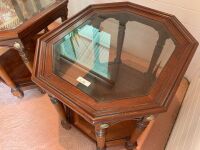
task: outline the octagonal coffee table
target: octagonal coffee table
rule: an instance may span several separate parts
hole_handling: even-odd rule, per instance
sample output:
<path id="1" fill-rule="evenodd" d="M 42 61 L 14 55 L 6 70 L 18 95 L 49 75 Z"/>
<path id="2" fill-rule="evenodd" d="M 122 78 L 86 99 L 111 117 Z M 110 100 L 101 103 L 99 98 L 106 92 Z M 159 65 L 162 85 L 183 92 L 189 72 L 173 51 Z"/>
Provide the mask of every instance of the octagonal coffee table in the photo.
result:
<path id="1" fill-rule="evenodd" d="M 39 39 L 37 46 L 37 50 L 34 65 L 34 70 L 32 78 L 35 83 L 49 93 L 52 101 L 55 105 L 62 118 L 62 123 L 66 128 L 70 128 L 70 122 L 72 123 L 92 138 L 97 141 L 97 149 L 101 150 L 105 148 L 106 143 L 111 143 L 116 140 L 124 139 L 127 147 L 131 149 L 136 143 L 137 139 L 153 116 L 166 111 L 192 58 L 197 47 L 198 43 L 193 37 L 175 17 L 171 15 L 128 2 L 116 3 L 93 5 L 88 7 L 64 23 L 55 30 L 46 34 Z M 66 106 L 65 113 L 62 109 L 62 102 Z M 67 111 L 67 116 L 64 115 Z"/>

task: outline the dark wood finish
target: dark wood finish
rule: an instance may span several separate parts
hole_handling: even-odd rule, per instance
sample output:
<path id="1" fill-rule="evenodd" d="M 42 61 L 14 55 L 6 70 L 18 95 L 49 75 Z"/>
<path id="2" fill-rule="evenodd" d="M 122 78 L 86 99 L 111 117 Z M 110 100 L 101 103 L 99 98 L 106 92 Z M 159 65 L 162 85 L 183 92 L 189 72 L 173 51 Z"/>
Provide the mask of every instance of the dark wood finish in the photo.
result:
<path id="1" fill-rule="evenodd" d="M 16 86 L 12 80 L 11 80 L 9 76 L 5 70 L 2 66 L 1 64 L 0 67 L 0 76 L 5 83 L 11 88 L 11 91 L 13 95 L 19 97 L 17 98 L 22 98 L 23 96 L 23 92 L 17 87 Z"/>
<path id="2" fill-rule="evenodd" d="M 129 140 L 126 144 L 127 149 L 130 150 L 134 150 L 132 149 L 137 147 L 137 142 L 136 142 L 138 138 L 142 133 L 147 126 L 149 122 L 150 121 L 155 118 L 152 117 L 154 116 L 150 116 L 148 117 L 144 117 L 140 119 L 137 120 L 136 127 L 134 131 L 132 133 Z"/>
<path id="3" fill-rule="evenodd" d="M 54 97 L 53 97 L 49 95 L 51 101 L 54 106 L 54 107 L 58 113 L 61 120 L 61 124 L 65 129 L 69 130 L 71 127 L 71 126 L 67 119 L 67 115 L 64 109 L 64 107 L 62 103 Z"/>
<path id="4" fill-rule="evenodd" d="M 108 128 L 106 130 L 106 135 L 105 139 L 106 143 L 106 146 L 111 147 L 109 146 L 124 145 L 128 142 L 127 140 L 131 138 L 131 134 L 134 130 L 136 126 L 136 120 L 125 120 L 127 121 L 120 122 L 112 125 Z M 86 121 L 85 119 L 76 113 L 72 111 L 71 112 L 71 122 L 69 122 L 79 129 L 88 136 L 95 141 L 96 141 L 95 126 L 94 126 Z"/>
<path id="5" fill-rule="evenodd" d="M 16 50 L 10 49 L 12 50 L 10 50 L 2 55 L 0 58 L 0 62 L 3 67 L 11 79 L 18 87 L 23 88 L 28 88 L 32 86 L 36 87 L 31 81 L 31 74 L 23 62 L 19 54 Z M 13 59 L 7 59 L 9 58 L 15 58 Z"/>
<path id="6" fill-rule="evenodd" d="M 34 37 L 42 30 L 45 29 L 47 32 L 47 26 L 57 19 L 61 17 L 63 21 L 67 19 L 68 11 L 67 7 L 68 3 L 68 0 L 57 0 L 56 2 L 40 12 L 38 14 L 27 20 L 20 25 L 14 29 L 12 29 L 4 31 L 0 31 L 0 46 L 2 47 L 7 46 L 11 49 L 19 51 L 18 52 L 18 54 L 12 51 L 13 52 L 6 52 L 9 54 L 5 54 L 2 58 L 1 56 L 1 62 L 3 62 L 2 66 L 6 68 L 5 69 L 7 73 L 12 81 L 14 83 L 22 89 L 27 89 L 34 87 L 36 87 L 32 81 L 31 82 L 32 65 L 34 57 L 35 49 L 35 44 L 36 42 Z M 23 14 L 19 12 L 21 11 L 17 11 L 19 17 L 23 20 L 24 20 Z M 19 59 L 19 55 L 20 56 L 26 66 L 26 67 L 21 63 L 23 62 Z M 11 2 L 16 3 L 15 6 L 18 8 L 16 0 Z M 40 5 L 37 1 L 37 7 L 40 7 Z M 13 60 L 14 57 L 17 60 Z M 9 63 L 13 61 L 14 63 Z M 21 68 L 18 70 L 16 69 Z"/>
<path id="7" fill-rule="evenodd" d="M 119 3 L 92 5 L 88 7 L 64 23 L 52 32 L 49 32 L 40 38 L 37 45 L 37 50 L 35 58 L 33 74 L 32 78 L 34 82 L 40 86 L 46 91 L 54 96 L 72 110 L 83 118 L 90 124 L 92 125 L 96 133 L 97 147 L 99 149 L 105 149 L 106 133 L 107 127 L 123 121 L 132 120 L 138 121 L 137 126 L 130 139 L 132 144 L 128 143 L 129 147 L 135 145 L 136 140 L 143 130 L 148 122 L 146 119 L 149 115 L 161 113 L 166 111 L 172 99 L 189 64 L 198 45 L 198 43 L 194 38 L 175 17 L 175 16 L 128 2 L 123 2 Z M 98 102 L 86 94 L 77 89 L 76 87 L 54 74 L 52 69 L 53 63 L 52 55 L 53 55 L 52 45 L 61 38 L 74 28 L 76 22 L 76 26 L 81 24 L 94 14 L 99 12 L 103 12 L 122 11 L 120 10 L 128 11 L 147 18 L 158 21 L 163 24 L 169 33 L 176 42 L 176 48 L 165 66 L 162 70 L 150 91 L 146 96 L 135 97 L 106 102 Z M 162 46 L 166 39 L 162 38 L 157 41 L 159 42 L 155 48 L 156 49 L 155 60 L 157 60 Z M 118 54 L 120 57 L 120 48 L 123 42 L 118 45 Z M 82 130 L 89 131 L 82 126 Z M 123 30 L 121 30 L 121 35 L 123 38 Z M 151 63 L 154 67 L 155 62 L 153 61 Z M 77 121 L 80 122 L 80 118 L 76 118 Z M 151 73 L 153 67 L 150 67 Z M 158 34 L 162 35 L 162 32 Z"/>
<path id="8" fill-rule="evenodd" d="M 95 132 L 97 144 L 97 150 L 105 150 L 105 146 L 106 134 L 106 128 L 107 128 L 110 126 L 106 124 L 98 124 L 96 125 L 95 126 Z"/>

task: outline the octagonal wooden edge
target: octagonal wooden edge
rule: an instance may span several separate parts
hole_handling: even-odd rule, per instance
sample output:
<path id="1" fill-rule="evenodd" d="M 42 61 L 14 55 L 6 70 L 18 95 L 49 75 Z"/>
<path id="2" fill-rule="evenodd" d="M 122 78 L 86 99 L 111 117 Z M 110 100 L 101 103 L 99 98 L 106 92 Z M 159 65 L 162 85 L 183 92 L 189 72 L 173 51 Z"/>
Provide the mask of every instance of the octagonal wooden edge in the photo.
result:
<path id="1" fill-rule="evenodd" d="M 195 39 L 176 18 L 175 16 L 155 10 L 135 4 L 128 2 L 120 2 L 118 3 L 111 3 L 91 5 L 86 8 L 71 18 L 65 21 L 62 25 L 38 39 L 34 63 L 34 70 L 32 76 L 32 80 L 38 85 L 52 95 L 53 95 L 88 121 L 94 124 L 101 122 L 109 122 L 109 120 L 114 120 L 118 121 L 123 120 L 129 120 L 137 117 L 159 113 L 166 111 L 172 99 L 175 94 L 180 83 L 193 56 L 198 45 L 198 43 Z M 46 56 L 52 57 L 50 52 L 52 48 L 49 43 L 52 39 L 61 37 L 69 31 L 75 23 L 79 25 L 85 21 L 89 16 L 102 11 L 119 11 L 121 10 L 128 11 L 161 22 L 169 33 L 175 38 L 177 46 L 170 59 L 160 74 L 156 82 L 154 87 L 150 90 L 149 95 L 141 97 L 113 101 L 111 102 L 104 102 L 98 103 L 94 100 L 62 79 L 51 72 L 46 71 L 51 70 L 52 66 L 47 66 L 53 63 L 49 59 L 47 60 Z M 59 85 L 59 88 L 55 87 Z"/>

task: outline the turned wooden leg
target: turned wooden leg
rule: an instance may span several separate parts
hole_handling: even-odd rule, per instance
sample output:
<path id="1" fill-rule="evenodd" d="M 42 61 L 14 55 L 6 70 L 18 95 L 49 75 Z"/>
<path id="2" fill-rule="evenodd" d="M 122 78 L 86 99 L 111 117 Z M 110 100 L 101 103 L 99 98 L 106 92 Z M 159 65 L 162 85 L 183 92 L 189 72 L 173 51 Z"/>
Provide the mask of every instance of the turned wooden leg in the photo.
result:
<path id="1" fill-rule="evenodd" d="M 33 64 L 29 61 L 25 53 L 23 46 L 19 43 L 15 42 L 14 47 L 18 52 L 23 61 L 30 72 L 32 73 L 33 68 Z"/>
<path id="2" fill-rule="evenodd" d="M 67 16 L 63 16 L 62 15 L 61 20 L 63 23 L 66 19 L 67 21 Z"/>
<path id="3" fill-rule="evenodd" d="M 68 19 L 68 9 L 67 4 L 63 9 L 64 12 L 63 13 L 61 17 L 61 21 L 63 22 Z"/>
<path id="4" fill-rule="evenodd" d="M 15 96 L 19 97 L 17 98 L 22 98 L 23 96 L 23 92 L 18 88 L 16 86 L 12 80 L 10 78 L 3 67 L 2 66 L 0 63 L 0 76 L 4 81 L 11 89 L 11 93 Z"/>
<path id="5" fill-rule="evenodd" d="M 46 34 L 49 30 L 47 26 L 44 30 L 44 31 Z"/>
<path id="6" fill-rule="evenodd" d="M 97 150 L 105 150 L 105 146 L 106 132 L 106 128 L 110 127 L 109 126 L 108 124 L 99 124 L 95 126 L 95 130 L 97 145 Z"/>
<path id="7" fill-rule="evenodd" d="M 61 120 L 61 124 L 63 127 L 64 128 L 68 130 L 72 127 L 71 126 L 69 122 L 67 121 L 67 117 L 65 116 L 67 116 L 65 111 L 64 108 L 63 104 L 58 100 L 54 97 L 50 96 L 49 96 L 51 101 L 55 108 L 58 113 Z"/>
<path id="8" fill-rule="evenodd" d="M 151 121 L 153 118 L 153 116 L 148 116 L 150 117 L 145 117 L 141 119 L 140 118 L 137 122 L 136 129 L 132 132 L 130 140 L 127 142 L 126 146 L 128 150 L 134 150 L 132 149 L 137 147 L 137 140 L 138 138 L 142 133 L 147 126 L 150 120 Z"/>

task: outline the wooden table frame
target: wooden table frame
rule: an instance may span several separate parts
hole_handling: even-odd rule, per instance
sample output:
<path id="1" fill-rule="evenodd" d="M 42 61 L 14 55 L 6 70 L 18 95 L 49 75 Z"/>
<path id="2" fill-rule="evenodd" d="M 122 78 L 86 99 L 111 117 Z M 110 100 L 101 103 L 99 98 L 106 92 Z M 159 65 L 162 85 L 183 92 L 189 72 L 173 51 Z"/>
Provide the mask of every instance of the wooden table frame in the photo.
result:
<path id="1" fill-rule="evenodd" d="M 42 30 L 47 28 L 48 25 L 57 19 L 61 17 L 62 21 L 66 21 L 68 14 L 68 10 L 67 6 L 68 4 L 68 0 L 57 0 L 57 1 L 39 13 L 35 16 L 28 20 L 14 29 L 4 31 L 0 31 L 0 46 L 2 47 L 6 47 L 8 48 L 17 50 L 19 54 L 29 71 L 32 73 L 32 67 L 33 69 L 32 63 L 29 59 L 28 57 L 29 49 L 32 49 L 26 44 L 31 41 L 32 37 L 38 33 Z M 5 70 L 0 72 L 4 75 L 0 75 L 5 77 Z M 10 79 L 8 75 L 6 75 L 10 81 L 12 81 L 12 79 Z"/>
<path id="2" fill-rule="evenodd" d="M 54 96 L 53 102 L 57 104 L 61 102 L 85 119 L 86 121 L 95 126 L 96 137 L 97 141 L 97 149 L 101 150 L 105 149 L 105 140 L 106 130 L 108 127 L 125 120 L 137 120 L 137 126 L 130 140 L 127 144 L 128 149 L 132 149 L 135 145 L 136 140 L 141 133 L 145 128 L 150 120 L 152 120 L 154 115 L 166 111 L 179 85 L 190 62 L 198 45 L 197 41 L 173 15 L 168 14 L 142 6 L 127 2 L 121 2 L 119 3 L 112 3 L 92 5 L 83 10 L 60 26 L 55 30 L 44 35 L 38 40 L 36 56 L 35 57 L 33 74 L 32 79 L 35 83 L 43 88 L 49 94 Z M 164 25 L 167 30 L 173 37 L 176 42 L 176 48 L 169 60 L 163 69 L 148 95 L 134 98 L 130 98 L 108 102 L 104 103 L 104 102 L 99 103 L 86 94 L 82 92 L 75 87 L 54 74 L 52 68 L 53 60 L 52 51 L 52 44 L 73 29 L 73 24 L 77 23 L 80 24 L 87 20 L 92 15 L 99 12 L 107 12 L 117 11 L 124 10 L 158 21 Z M 160 40 L 162 44 L 166 38 Z"/>

